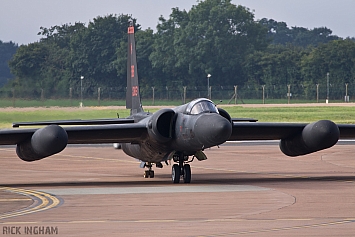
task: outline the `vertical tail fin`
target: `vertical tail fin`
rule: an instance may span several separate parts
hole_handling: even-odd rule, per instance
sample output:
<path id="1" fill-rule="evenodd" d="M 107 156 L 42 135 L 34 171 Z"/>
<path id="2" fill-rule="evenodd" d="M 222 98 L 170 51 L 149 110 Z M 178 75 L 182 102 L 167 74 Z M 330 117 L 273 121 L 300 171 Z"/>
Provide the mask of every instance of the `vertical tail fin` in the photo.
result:
<path id="1" fill-rule="evenodd" d="M 142 108 L 139 89 L 138 80 L 137 63 L 136 56 L 136 52 L 134 32 L 134 28 L 132 24 L 132 22 L 128 28 L 128 49 L 127 72 L 127 81 L 126 104 L 126 108 L 131 110 L 131 115 L 136 113 L 143 112 L 143 108 Z"/>

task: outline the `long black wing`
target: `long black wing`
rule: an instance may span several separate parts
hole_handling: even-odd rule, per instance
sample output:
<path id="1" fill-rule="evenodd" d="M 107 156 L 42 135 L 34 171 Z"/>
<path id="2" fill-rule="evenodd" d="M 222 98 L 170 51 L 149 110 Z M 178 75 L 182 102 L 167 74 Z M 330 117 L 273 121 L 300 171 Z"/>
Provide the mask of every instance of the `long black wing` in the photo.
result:
<path id="1" fill-rule="evenodd" d="M 295 123 L 272 123 L 250 122 L 234 122 L 232 129 L 232 134 L 229 140 L 231 141 L 246 140 L 277 140 L 291 136 L 294 134 L 300 133 L 307 124 Z"/>
<path id="2" fill-rule="evenodd" d="M 354 139 L 355 137 L 355 125 L 351 124 L 338 124 L 338 125 L 340 132 L 340 139 Z"/>
<path id="3" fill-rule="evenodd" d="M 147 130 L 145 124 L 137 123 L 131 124 L 102 125 L 88 126 L 80 126 L 64 127 L 68 135 L 68 144 L 84 144 L 107 143 L 122 143 L 139 141 L 147 135 Z M 37 129 L 8 129 L 6 130 L 0 130 L 0 145 L 14 145 L 26 140 L 30 138 Z"/>
<path id="4" fill-rule="evenodd" d="M 137 123 L 130 123 L 126 124 L 98 125 L 77 126 L 64 127 L 68 135 L 68 144 L 83 144 L 106 143 L 115 143 L 138 142 L 147 136 L 147 129 L 145 124 Z M 272 123 L 250 122 L 234 122 L 233 125 L 232 135 L 228 140 L 232 141 L 253 140 L 277 140 L 290 137 L 301 132 L 307 124 L 305 123 Z M 0 145 L 12 145 L 20 143 L 30 138 L 37 129 L 9 129 L 7 130 L 0 130 Z M 355 125 L 342 124 L 338 124 L 340 132 L 340 139 L 355 139 Z"/>
<path id="5" fill-rule="evenodd" d="M 231 141 L 246 140 L 276 140 L 288 138 L 300 133 L 304 128 L 308 124 L 304 123 L 274 123 L 252 122 L 233 122 L 232 134 L 229 140 Z M 351 124 L 337 124 L 340 132 L 340 139 L 355 139 L 355 125 Z"/>
<path id="6" fill-rule="evenodd" d="M 132 124 L 110 125 L 87 126 L 71 127 L 64 128 L 68 135 L 68 144 L 82 144 L 105 143 L 123 143 L 138 142 L 142 140 L 147 134 L 147 129 L 145 124 L 137 123 Z"/>
<path id="7" fill-rule="evenodd" d="M 116 118 L 118 119 L 105 119 L 87 120 L 83 120 L 79 119 L 75 120 L 60 120 L 48 121 L 28 122 L 14 122 L 12 126 L 12 127 L 29 126 L 42 126 L 54 124 L 59 125 L 102 125 L 115 124 L 119 124 L 134 123 L 134 119 L 128 119 L 126 118 L 122 119 Z"/>

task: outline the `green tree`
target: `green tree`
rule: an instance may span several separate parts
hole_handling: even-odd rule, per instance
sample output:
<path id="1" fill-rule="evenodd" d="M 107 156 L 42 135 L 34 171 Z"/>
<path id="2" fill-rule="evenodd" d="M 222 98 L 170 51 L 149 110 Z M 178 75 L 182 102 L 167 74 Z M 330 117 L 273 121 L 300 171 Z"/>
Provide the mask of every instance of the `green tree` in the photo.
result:
<path id="1" fill-rule="evenodd" d="M 334 87 L 344 88 L 345 83 L 355 84 L 355 42 L 349 39 L 345 40 L 338 40 L 332 41 L 326 44 L 323 44 L 318 47 L 313 49 L 310 53 L 302 58 L 302 70 L 303 78 L 311 84 L 320 84 L 324 86 L 326 82 L 326 77 L 327 73 L 330 73 L 331 79 L 331 83 L 333 87 L 332 93 L 329 95 L 333 98 L 341 99 L 344 94 L 344 89 L 340 90 L 335 90 Z"/>
<path id="2" fill-rule="evenodd" d="M 56 95 L 60 89 L 61 81 L 66 79 L 66 59 L 67 51 L 60 49 L 57 45 L 45 44 L 38 42 L 27 45 L 22 45 L 17 52 L 9 64 L 13 72 L 17 78 L 17 90 L 25 96 L 33 96 L 38 97 L 42 90 L 42 88 L 47 95 Z"/>
<path id="3" fill-rule="evenodd" d="M 267 27 L 268 31 L 267 34 L 268 38 L 272 41 L 273 44 L 280 44 L 284 45 L 292 42 L 292 34 L 291 29 L 288 28 L 287 23 L 283 22 L 278 22 L 272 19 L 271 19 L 264 18 L 259 21 L 259 23 L 264 26 Z"/>
<path id="4" fill-rule="evenodd" d="M 271 39 L 273 44 L 280 44 L 284 45 L 288 44 L 292 44 L 296 46 L 308 47 L 309 46 L 317 46 L 321 43 L 326 43 L 330 41 L 340 39 L 338 36 L 332 35 L 332 31 L 325 27 L 321 27 L 310 30 L 306 28 L 302 27 L 293 27 L 289 28 L 285 22 L 278 22 L 272 19 L 263 18 L 258 22 L 261 24 L 266 27 L 267 27 L 268 31 L 267 35 L 269 39 Z"/>
<path id="5" fill-rule="evenodd" d="M 24 90 L 31 88 L 34 96 L 38 95 L 38 91 L 43 89 L 46 94 L 52 96 L 67 96 L 69 92 L 69 87 L 75 88 L 78 95 L 80 93 L 80 77 L 85 76 L 84 87 L 92 96 L 97 90 L 97 86 L 104 86 L 109 87 L 125 84 L 125 80 L 117 80 L 117 54 L 116 50 L 122 42 L 127 42 L 127 28 L 130 21 L 136 22 L 130 16 L 124 15 L 115 16 L 111 15 L 103 17 L 97 17 L 85 27 L 84 23 L 66 24 L 59 26 L 54 26 L 49 28 L 41 27 L 41 31 L 37 34 L 44 36 L 39 42 L 33 43 L 25 46 L 21 46 L 10 64 L 12 72 L 16 75 L 17 79 L 16 85 Z M 119 57 L 126 58 L 123 54 Z M 139 28 L 138 24 L 135 28 Z"/>
<path id="6" fill-rule="evenodd" d="M 118 81 L 117 78 L 117 48 L 119 48 L 123 42 L 127 42 L 127 29 L 130 21 L 136 22 L 136 20 L 127 15 L 110 15 L 103 17 L 97 17 L 90 22 L 87 28 L 79 34 L 77 34 L 70 40 L 70 65 L 72 69 L 72 76 L 70 80 L 70 85 L 77 88 L 80 82 L 79 78 L 84 75 L 85 79 L 85 88 L 91 92 L 91 93 L 95 91 L 97 86 L 113 87 L 126 82 L 121 76 Z M 127 54 L 118 55 L 118 56 L 123 58 Z M 139 28 L 140 26 L 136 24 L 135 28 Z"/>
<path id="7" fill-rule="evenodd" d="M 282 98 L 286 97 L 287 91 L 287 85 L 292 86 L 293 96 L 297 97 L 304 94 L 304 90 L 302 89 L 304 81 L 302 80 L 301 73 L 301 60 L 303 56 L 307 54 L 307 51 L 301 48 L 289 44 L 285 46 L 279 45 L 270 45 L 266 51 L 262 52 L 259 51 L 249 55 L 243 65 L 247 73 L 248 83 L 246 84 L 255 86 L 257 90 L 260 90 L 261 86 L 265 84 L 269 99 L 270 98 Z"/>
<path id="8" fill-rule="evenodd" d="M 159 77 L 159 70 L 153 67 L 151 62 L 149 58 L 153 51 L 154 37 L 153 30 L 149 29 L 143 31 L 138 31 L 136 34 L 136 46 L 137 56 L 138 72 L 139 78 L 141 85 L 141 90 L 145 89 L 151 91 L 152 86 L 160 87 L 164 85 L 161 81 L 161 77 Z M 142 91 L 142 95 L 144 96 L 144 91 Z"/>
<path id="9" fill-rule="evenodd" d="M 292 27 L 293 44 L 299 46 L 305 47 L 312 46 L 317 46 L 322 43 L 326 43 L 335 40 L 339 39 L 339 37 L 337 36 L 331 35 L 332 31 L 329 29 L 325 27 L 315 28 L 311 30 L 301 27 Z"/>
<path id="10" fill-rule="evenodd" d="M 74 25 L 70 24 L 64 24 L 61 26 L 53 26 L 49 28 L 41 27 L 40 28 L 41 31 L 36 34 L 38 35 L 42 35 L 41 42 L 49 42 L 54 43 L 61 48 L 69 48 L 71 39 L 74 35 L 82 33 L 86 28 L 84 23 L 78 22 L 77 21 Z"/>
<path id="11" fill-rule="evenodd" d="M 7 83 L 8 80 L 13 78 L 14 76 L 10 73 L 10 69 L 8 63 L 13 56 L 16 52 L 18 48 L 18 45 L 13 42 L 2 42 L 0 39 L 0 87 Z"/>
<path id="12" fill-rule="evenodd" d="M 61 26 L 54 26 L 48 29 L 44 27 L 39 28 L 42 30 L 37 34 L 45 37 L 40 40 L 41 46 L 48 49 L 48 55 L 46 59 L 46 63 L 42 65 L 43 69 L 41 75 L 44 80 L 42 83 L 42 88 L 45 88 L 45 94 L 52 96 L 67 97 L 69 93 L 70 81 L 74 74 L 70 62 L 71 58 L 70 57 L 71 53 L 70 46 L 72 40 L 78 36 L 76 35 L 84 34 L 86 28 L 84 23 L 77 22 L 74 25 L 70 24 L 65 24 Z"/>
<path id="13" fill-rule="evenodd" d="M 188 21 L 188 16 L 185 10 L 181 11 L 177 8 L 173 8 L 168 20 L 161 16 L 159 19 L 160 22 L 157 26 L 157 31 L 155 35 L 152 52 L 149 58 L 152 64 L 153 68 L 159 70 L 162 74 L 159 80 L 164 86 L 164 84 L 169 87 L 186 85 L 186 76 L 188 69 L 188 65 L 181 59 L 187 54 L 179 54 L 179 56 L 177 52 L 178 48 L 177 45 L 179 42 L 177 38 L 178 35 L 183 33 L 183 28 L 185 28 Z"/>
<path id="14" fill-rule="evenodd" d="M 331 74 L 332 84 L 354 83 L 354 38 L 342 40 L 332 34 L 331 30 L 325 27 L 315 28 L 311 30 L 301 27 L 288 27 L 286 23 L 264 18 L 259 21 L 254 21 L 254 15 L 248 8 L 232 4 L 230 0 L 201 0 L 188 11 L 173 8 L 169 18 L 160 17 L 156 33 L 150 29 L 142 31 L 136 20 L 127 15 L 110 15 L 93 19 L 87 26 L 83 23 L 67 24 L 46 28 L 41 26 L 39 34 L 44 37 L 38 42 L 16 48 L 13 44 L 4 49 L 4 43 L 0 42 L 0 72 L 4 71 L 2 65 L 5 65 L 4 56 L 8 55 L 8 47 L 17 50 L 9 64 L 11 71 L 16 78 L 8 87 L 15 86 L 17 92 L 27 96 L 39 96 L 41 88 L 47 97 L 68 96 L 70 86 L 75 89 L 73 94 L 80 95 L 80 77 L 84 75 L 84 95 L 96 96 L 97 87 L 125 90 L 126 85 L 127 61 L 127 28 L 132 21 L 135 28 L 138 70 L 143 96 L 150 96 L 152 85 L 165 91 L 165 86 L 170 89 L 185 86 L 199 90 L 199 86 L 205 91 L 207 74 L 213 75 L 209 83 L 213 86 L 231 86 L 235 85 L 248 87 L 260 94 L 261 85 L 266 85 L 267 96 L 274 98 L 284 98 L 287 92 L 287 85 L 291 85 L 293 96 L 305 95 L 310 97 L 314 92 L 316 83 L 322 84 L 327 72 Z M 344 93 L 340 91 L 337 95 Z"/>
<path id="15" fill-rule="evenodd" d="M 230 0 L 206 0 L 193 7 L 189 12 L 181 11 L 177 8 L 173 9 L 170 19 L 167 20 L 161 17 L 154 47 L 155 49 L 151 57 L 153 66 L 159 67 L 168 75 L 170 81 L 180 80 L 184 85 L 195 86 L 201 86 L 206 84 L 205 79 L 208 73 L 213 75 L 213 79 L 210 84 L 219 85 L 234 84 L 243 83 L 245 79 L 243 72 L 242 63 L 247 55 L 255 50 L 264 50 L 268 44 L 266 37 L 266 28 L 254 21 L 254 15 L 247 8 L 232 4 Z"/>
<path id="16" fill-rule="evenodd" d="M 43 79 L 41 75 L 41 72 L 44 68 L 46 62 L 46 58 L 48 58 L 48 50 L 39 43 L 33 43 L 28 45 L 24 45 L 20 46 L 17 52 L 9 64 L 12 73 L 18 78 L 19 82 L 19 86 L 24 90 L 30 88 L 34 90 L 37 87 L 41 87 L 42 85 Z"/>

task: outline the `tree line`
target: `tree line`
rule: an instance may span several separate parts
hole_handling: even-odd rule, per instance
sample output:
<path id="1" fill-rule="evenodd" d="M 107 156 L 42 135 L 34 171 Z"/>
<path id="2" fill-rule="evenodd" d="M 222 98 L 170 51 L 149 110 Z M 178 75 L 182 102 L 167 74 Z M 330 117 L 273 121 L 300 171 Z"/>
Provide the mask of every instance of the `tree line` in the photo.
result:
<path id="1" fill-rule="evenodd" d="M 14 76 L 11 74 L 10 69 L 8 65 L 8 63 L 13 56 L 16 52 L 18 48 L 18 45 L 15 43 L 11 41 L 9 42 L 4 42 L 0 40 L 0 87 L 6 84 L 9 80 L 13 79 Z"/>
<path id="2" fill-rule="evenodd" d="M 15 79 L 9 81 L 2 90 L 16 89 L 18 96 L 27 97 L 38 96 L 44 90 L 48 97 L 56 98 L 67 97 L 69 93 L 80 94 L 81 77 L 83 76 L 85 94 L 95 94 L 97 88 L 126 87 L 127 28 L 131 21 L 135 27 L 138 69 L 142 95 L 149 93 L 154 85 L 158 88 L 191 87 L 205 86 L 208 74 L 212 75 L 210 79 L 210 86 L 237 85 L 260 90 L 261 86 L 268 88 L 284 85 L 280 89 L 292 84 L 295 92 L 307 97 L 315 94 L 315 84 L 326 84 L 326 76 L 328 72 L 333 84 L 355 84 L 355 38 L 343 39 L 332 34 L 331 30 L 325 27 L 315 28 L 310 30 L 302 27 L 288 27 L 286 23 L 268 19 L 255 20 L 254 15 L 247 7 L 234 5 L 230 0 L 206 0 L 199 2 L 188 11 L 174 7 L 168 19 L 161 16 L 155 32 L 151 29 L 143 30 L 136 19 L 124 14 L 116 15 L 98 16 L 86 25 L 79 22 L 46 28 L 42 26 L 38 34 L 42 36 L 41 41 L 20 46 L 9 62 L 9 66 Z M 282 98 L 286 97 L 286 88 L 279 91 L 273 91 L 273 96 Z"/>

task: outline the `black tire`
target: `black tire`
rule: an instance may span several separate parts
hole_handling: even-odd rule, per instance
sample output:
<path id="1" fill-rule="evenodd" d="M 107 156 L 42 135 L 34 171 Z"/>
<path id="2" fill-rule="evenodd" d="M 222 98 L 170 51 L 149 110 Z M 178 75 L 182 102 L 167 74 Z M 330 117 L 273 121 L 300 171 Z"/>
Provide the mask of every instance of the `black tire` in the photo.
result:
<path id="1" fill-rule="evenodd" d="M 191 181 L 191 169 L 189 164 L 185 164 L 183 168 L 184 170 L 184 176 L 183 174 L 184 183 L 190 183 Z"/>
<path id="2" fill-rule="evenodd" d="M 150 178 L 154 178 L 154 171 L 152 169 L 150 172 Z"/>
<path id="3" fill-rule="evenodd" d="M 144 174 L 144 178 L 149 178 L 150 176 L 150 171 L 148 170 L 146 170 Z"/>
<path id="4" fill-rule="evenodd" d="M 180 182 L 181 170 L 179 165 L 178 164 L 174 164 L 172 167 L 172 179 L 173 183 L 178 183 Z"/>

